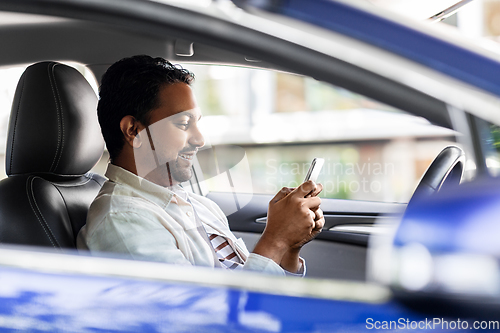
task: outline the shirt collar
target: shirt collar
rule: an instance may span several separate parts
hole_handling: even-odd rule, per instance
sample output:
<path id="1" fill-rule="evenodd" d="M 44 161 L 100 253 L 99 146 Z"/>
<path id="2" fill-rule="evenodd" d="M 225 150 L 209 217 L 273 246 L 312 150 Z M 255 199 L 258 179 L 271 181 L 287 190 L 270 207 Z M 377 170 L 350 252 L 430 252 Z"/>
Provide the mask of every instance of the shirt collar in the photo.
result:
<path id="1" fill-rule="evenodd" d="M 177 195 L 169 188 L 163 187 L 138 176 L 131 172 L 113 164 L 109 163 L 105 175 L 110 181 L 131 187 L 136 192 L 150 201 L 164 208 L 171 202 L 174 195 Z M 180 186 L 176 185 L 173 188 Z"/>
<path id="2" fill-rule="evenodd" d="M 189 201 L 187 192 L 181 185 L 177 184 L 169 188 L 174 194 L 186 201 Z"/>

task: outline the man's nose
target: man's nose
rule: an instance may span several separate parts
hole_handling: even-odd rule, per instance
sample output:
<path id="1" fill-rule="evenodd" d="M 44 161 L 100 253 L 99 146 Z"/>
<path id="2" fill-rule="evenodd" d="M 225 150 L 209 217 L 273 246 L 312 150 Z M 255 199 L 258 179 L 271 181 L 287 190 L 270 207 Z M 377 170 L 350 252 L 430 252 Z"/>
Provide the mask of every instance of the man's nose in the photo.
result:
<path id="1" fill-rule="evenodd" d="M 192 129 L 192 134 L 189 140 L 189 142 L 191 145 L 196 147 L 199 148 L 203 147 L 205 143 L 205 140 L 203 135 L 199 129 L 198 126 L 193 126 Z"/>

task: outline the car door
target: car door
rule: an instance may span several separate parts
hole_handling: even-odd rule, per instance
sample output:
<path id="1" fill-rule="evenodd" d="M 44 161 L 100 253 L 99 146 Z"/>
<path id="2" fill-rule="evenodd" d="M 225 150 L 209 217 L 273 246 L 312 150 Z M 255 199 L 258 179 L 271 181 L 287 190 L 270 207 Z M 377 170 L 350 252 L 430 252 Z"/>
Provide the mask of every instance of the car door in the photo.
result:
<path id="1" fill-rule="evenodd" d="M 184 9 L 178 4 L 165 5 L 154 3 L 130 2 L 128 6 L 120 6 L 114 2 L 105 4 L 130 18 L 123 20 L 115 17 L 111 20 L 104 15 L 93 16 L 92 20 L 105 23 L 158 38 L 151 41 L 155 50 L 175 62 L 229 64 L 263 69 L 267 68 L 276 70 L 274 89 L 269 85 L 269 81 L 259 81 L 258 73 L 243 90 L 254 91 L 255 86 L 282 94 L 282 98 L 274 98 L 274 107 L 269 110 L 262 106 L 262 94 L 247 100 L 239 98 L 233 106 L 243 104 L 262 112 L 260 125 L 241 132 L 247 139 L 224 138 L 206 148 L 224 145 L 235 145 L 242 148 L 253 171 L 251 191 L 210 189 L 205 193 L 224 209 L 233 230 L 246 238 L 250 249 L 264 227 L 264 220 L 269 200 L 282 185 L 298 186 L 311 158 L 324 156 L 331 159 L 326 165 L 326 178 L 318 180 L 325 183 L 323 209 L 327 217 L 326 231 L 316 240 L 304 248 L 303 254 L 308 261 L 309 276 L 364 279 L 364 266 L 368 229 L 375 220 L 398 217 L 408 198 L 394 196 L 395 192 L 387 189 L 388 196 L 377 199 L 364 196 L 362 185 L 372 185 L 375 191 L 388 181 L 375 179 L 363 181 L 365 173 L 387 178 L 398 186 L 402 181 L 392 174 L 392 167 L 381 160 L 373 160 L 370 154 L 375 154 L 379 159 L 389 153 L 381 147 L 385 144 L 395 145 L 403 164 L 412 146 L 417 156 L 421 151 L 432 151 L 427 144 L 431 137 L 447 144 L 454 141 L 454 133 L 443 134 L 444 129 L 432 130 L 425 135 L 408 131 L 400 133 L 399 137 L 387 135 L 389 130 L 382 130 L 383 134 L 354 135 L 356 126 L 364 121 L 368 128 L 380 130 L 385 121 L 393 129 L 407 129 L 401 123 L 422 121 L 417 118 L 401 120 L 407 116 L 401 111 L 424 117 L 432 123 L 445 128 L 452 127 L 449 110 L 444 101 L 453 82 L 425 67 L 385 49 L 343 34 L 296 21 L 288 21 L 282 17 L 254 17 L 229 6 L 212 10 L 208 15 L 205 8 Z M 368 106 L 351 108 L 345 112 L 348 121 L 335 121 L 337 107 L 320 104 L 306 110 L 299 101 L 307 99 L 309 91 L 324 91 L 326 102 L 349 91 L 382 104 L 382 110 Z M 409 180 L 403 188 L 414 188 L 419 177 L 432 158 L 424 156 L 412 160 L 412 165 L 399 167 Z M 456 103 L 483 109 L 485 99 L 469 97 L 470 93 L 463 93 L 464 99 Z M 72 5 L 52 11 L 73 17 L 90 14 L 93 10 L 87 7 L 87 12 L 72 11 Z M 253 191 L 253 180 L 263 179 L 268 186 L 264 192 Z M 213 114 L 215 129 L 222 133 L 223 115 Z M 365 16 L 355 10 L 340 4 L 331 3 L 351 15 Z M 98 78 L 105 67 L 96 62 L 89 65 Z M 343 89 L 336 93 L 332 90 L 314 87 L 315 84 L 334 85 Z M 413 36 L 412 30 L 399 29 L 392 46 L 405 34 Z M 275 133 L 277 124 L 283 125 L 284 133 L 270 139 L 266 135 Z M 240 113 L 250 125 L 259 118 Z M 344 191 L 328 191 L 327 185 L 338 188 L 343 187 Z M 308 128 L 287 131 L 287 125 Z M 301 133 L 301 138 L 289 138 L 288 133 Z M 271 181 L 265 174 L 270 172 L 276 179 Z M 359 111 L 360 108 L 369 110 L 369 116 Z M 277 177 L 294 174 L 295 179 Z M 289 89 L 277 89 L 279 83 Z M 292 76 L 277 78 L 279 73 Z M 344 134 L 331 137 L 342 129 Z M 220 72 L 211 74 L 220 77 L 225 74 Z M 343 147 L 333 149 L 333 143 Z M 259 160 L 264 169 L 259 171 Z M 344 176 L 337 180 L 338 172 Z M 45 11 L 36 6 L 36 11 Z M 304 98 L 289 98 L 300 95 Z M 360 99 L 353 96 L 352 102 Z M 269 157 L 261 157 L 269 152 Z M 139 46 L 134 52 L 142 50 Z"/>

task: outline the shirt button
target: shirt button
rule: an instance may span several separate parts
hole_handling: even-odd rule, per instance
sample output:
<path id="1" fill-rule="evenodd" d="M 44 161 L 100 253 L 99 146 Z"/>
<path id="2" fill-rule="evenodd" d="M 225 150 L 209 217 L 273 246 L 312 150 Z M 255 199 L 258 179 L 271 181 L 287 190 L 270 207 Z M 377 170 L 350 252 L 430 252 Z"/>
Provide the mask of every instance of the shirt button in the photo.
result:
<path id="1" fill-rule="evenodd" d="M 189 218 L 190 217 L 192 216 L 192 212 L 191 211 L 187 211 L 186 214 Z"/>

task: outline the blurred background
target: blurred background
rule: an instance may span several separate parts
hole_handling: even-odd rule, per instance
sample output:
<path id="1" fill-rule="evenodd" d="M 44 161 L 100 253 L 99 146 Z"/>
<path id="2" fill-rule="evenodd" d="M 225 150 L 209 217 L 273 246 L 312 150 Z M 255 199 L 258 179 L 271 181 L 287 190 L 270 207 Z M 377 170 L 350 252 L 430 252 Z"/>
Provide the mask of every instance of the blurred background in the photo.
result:
<path id="1" fill-rule="evenodd" d="M 393 202 L 407 202 L 424 171 L 441 149 L 450 144 L 456 144 L 456 132 L 433 125 L 425 120 L 337 87 L 309 78 L 288 73 L 249 68 L 186 63 L 181 65 L 195 73 L 196 80 L 193 87 L 204 116 L 201 125 L 207 141 L 207 147 L 227 144 L 243 148 L 245 165 L 237 165 L 230 156 L 216 156 L 221 169 L 232 169 L 232 177 L 242 184 L 236 191 L 273 194 L 284 186 L 295 187 L 301 183 L 312 159 L 319 156 L 325 159 L 325 165 L 318 181 L 324 184 L 323 197 Z M 473 0 L 457 13 L 440 22 L 428 24 L 445 25 L 481 46 L 500 53 L 500 0 Z M 418 1 L 370 0 L 371 4 L 382 7 L 398 15 L 423 21 L 456 1 L 422 0 Z M 0 68 L 0 159 L 4 159 L 5 143 L 10 107 L 17 82 L 25 67 Z M 206 183 L 211 191 L 228 191 L 228 185 L 206 175 Z M 97 83 L 92 74 L 82 65 L 70 64 L 82 72 L 97 91 Z M 105 153 L 95 170 L 103 175 L 108 157 Z M 4 161 L 0 161 L 0 177 L 5 177 Z"/>

